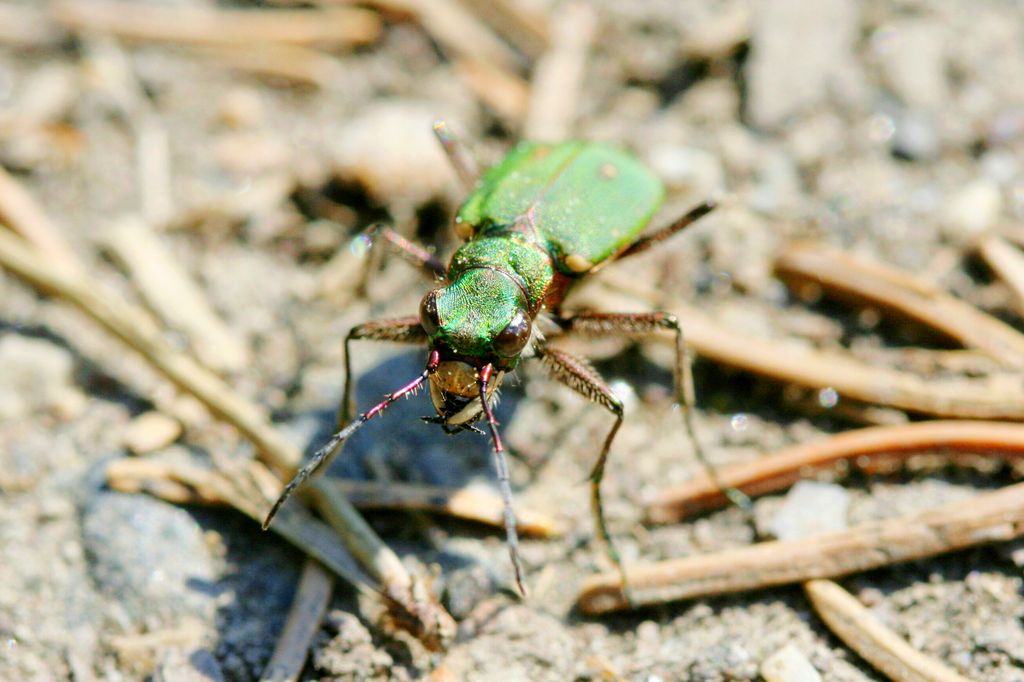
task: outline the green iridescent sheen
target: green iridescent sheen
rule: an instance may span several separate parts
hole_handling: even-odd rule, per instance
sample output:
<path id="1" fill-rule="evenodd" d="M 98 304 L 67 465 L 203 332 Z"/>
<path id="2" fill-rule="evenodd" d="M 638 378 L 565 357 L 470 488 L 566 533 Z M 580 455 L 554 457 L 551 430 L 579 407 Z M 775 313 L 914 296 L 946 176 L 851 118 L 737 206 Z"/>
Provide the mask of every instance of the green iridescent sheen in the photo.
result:
<path id="1" fill-rule="evenodd" d="M 457 354 L 478 357 L 491 354 L 493 341 L 518 312 L 526 308 L 527 304 L 521 287 L 504 273 L 488 268 L 474 268 L 464 272 L 438 291 L 437 300 L 438 315 L 441 325 L 433 338 L 441 341 Z"/>
<path id="2" fill-rule="evenodd" d="M 628 153 L 607 145 L 575 141 L 557 144 L 520 143 L 497 165 L 490 169 L 459 211 L 456 220 L 472 227 L 472 238 L 455 253 L 448 270 L 449 284 L 438 291 L 436 300 L 440 326 L 431 338 L 461 355 L 476 357 L 494 356 L 493 341 L 519 311 L 528 311 L 531 318 L 539 311 L 557 274 L 574 279 L 583 275 L 565 264 L 568 256 L 596 265 L 612 256 L 639 235 L 662 202 L 664 190 L 660 180 Z M 504 365 L 513 367 L 519 358 L 511 358 Z"/>
<path id="3" fill-rule="evenodd" d="M 552 145 L 523 142 L 485 174 L 480 185 L 460 209 L 457 220 L 476 227 L 478 236 L 514 227 L 540 241 L 554 261 L 556 267 L 567 274 L 573 274 L 562 262 L 566 256 L 577 255 L 594 264 L 604 261 L 638 236 L 664 200 L 664 189 L 660 180 L 631 155 L 608 145 L 575 141 Z"/>
<path id="4" fill-rule="evenodd" d="M 519 234 L 502 234 L 498 235 L 479 237 L 464 244 L 454 255 L 449 267 L 449 277 L 453 279 L 473 268 L 487 267 L 503 271 L 517 278 L 527 294 L 530 309 L 535 310 L 539 308 L 554 275 L 551 260 L 546 251 Z"/>

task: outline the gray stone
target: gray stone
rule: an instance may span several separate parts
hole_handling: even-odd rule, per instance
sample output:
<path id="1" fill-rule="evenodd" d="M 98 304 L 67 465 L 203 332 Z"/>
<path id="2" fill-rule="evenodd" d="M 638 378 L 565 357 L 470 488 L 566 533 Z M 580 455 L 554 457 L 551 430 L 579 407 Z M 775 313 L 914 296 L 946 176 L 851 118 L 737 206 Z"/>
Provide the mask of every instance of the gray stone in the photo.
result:
<path id="1" fill-rule="evenodd" d="M 747 115 L 754 126 L 769 129 L 781 126 L 789 118 L 823 102 L 832 93 L 848 90 L 850 81 L 860 79 L 852 56 L 858 28 L 857 4 L 848 0 L 821 0 L 810 3 L 799 0 L 768 0 L 758 4 L 751 41 L 751 53 L 746 69 L 748 84 Z"/>
<path id="2" fill-rule="evenodd" d="M 496 590 L 496 582 L 493 574 L 486 566 L 474 562 L 467 566 L 455 569 L 446 576 L 445 583 L 444 604 L 453 617 L 460 620 L 468 617 L 475 607 L 485 599 L 493 595 Z"/>
<path id="3" fill-rule="evenodd" d="M 188 651 L 178 648 L 169 648 L 164 654 L 159 666 L 153 676 L 154 682 L 224 682 L 225 678 L 212 652 L 205 649 L 199 649 Z"/>
<path id="4" fill-rule="evenodd" d="M 353 614 L 342 611 L 331 611 L 325 618 L 325 629 L 335 633 L 328 639 L 323 637 L 315 648 L 313 662 L 316 669 L 320 672 L 335 676 L 341 680 L 361 680 L 388 674 L 394 664 L 392 657 L 387 652 L 377 648 L 367 627 Z"/>
<path id="5" fill-rule="evenodd" d="M 185 511 L 147 496 L 100 492 L 86 505 L 82 523 L 82 534 L 91 574 L 100 590 L 118 602 L 135 625 L 153 627 L 175 622 L 186 615 L 209 620 L 215 607 L 214 596 L 215 565 L 198 523 Z"/>
<path id="6" fill-rule="evenodd" d="M 880 64 L 882 73 L 886 83 L 906 106 L 929 111 L 936 111 L 949 101 L 949 94 L 946 78 L 946 32 L 941 23 L 927 19 L 914 18 L 891 23 L 878 29 L 872 37 L 872 46 Z"/>

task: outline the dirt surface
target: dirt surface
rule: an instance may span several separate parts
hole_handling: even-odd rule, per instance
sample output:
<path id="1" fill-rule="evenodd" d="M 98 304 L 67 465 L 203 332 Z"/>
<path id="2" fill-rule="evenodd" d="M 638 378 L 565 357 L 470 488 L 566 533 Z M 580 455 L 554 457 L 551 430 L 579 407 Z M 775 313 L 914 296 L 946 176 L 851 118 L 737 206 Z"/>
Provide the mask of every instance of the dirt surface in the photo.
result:
<path id="1" fill-rule="evenodd" d="M 1012 293 L 972 257 L 972 244 L 984 233 L 1020 230 L 1024 202 L 1024 6 L 1011 0 L 914 2 L 603 0 L 589 4 L 597 34 L 589 50 L 571 134 L 631 148 L 666 180 L 671 194 L 657 224 L 709 195 L 729 196 L 726 206 L 656 251 L 608 269 L 671 301 L 688 301 L 723 323 L 749 333 L 851 352 L 874 363 L 898 363 L 906 347 L 950 348 L 915 326 L 880 322 L 876 311 L 796 300 L 772 274 L 773 257 L 789 239 L 814 239 L 906 269 L 1021 328 Z M 412 314 L 429 284 L 396 258 L 375 268 L 363 295 L 351 260 L 339 271 L 336 256 L 364 226 L 383 218 L 446 254 L 458 243 L 449 225 L 461 192 L 430 132 L 431 120 L 444 116 L 484 162 L 493 162 L 522 135 L 523 91 L 511 87 L 511 106 L 488 100 L 465 57 L 405 13 L 385 12 L 379 35 L 356 48 L 318 47 L 316 69 L 298 53 L 268 52 L 270 62 L 306 65 L 303 80 L 236 67 L 263 47 L 235 52 L 116 40 L 98 30 L 68 34 L 44 21 L 36 34 L 0 30 L 0 164 L 35 195 L 91 274 L 132 302 L 141 299 L 108 245 L 111 226 L 132 218 L 149 224 L 204 292 L 241 350 L 206 355 L 238 391 L 263 406 L 297 443 L 312 446 L 330 429 L 341 388 L 340 340 L 361 320 Z M 303 562 L 301 553 L 234 511 L 171 504 L 105 488 L 104 465 L 136 448 L 197 458 L 252 456 L 252 449 L 80 313 L 0 271 L 0 680 L 257 680 L 273 651 Z M 556 515 L 568 529 L 562 538 L 521 542 L 529 597 L 516 599 L 501 532 L 424 515 L 372 514 L 369 520 L 412 568 L 437 571 L 435 587 L 461 627 L 448 653 L 431 653 L 406 635 L 390 635 L 341 584 L 301 679 L 632 680 L 758 680 L 762 661 L 791 643 L 827 681 L 883 679 L 829 633 L 796 586 L 685 603 L 609 618 L 584 618 L 572 608 L 584 577 L 610 567 L 592 528 L 585 478 L 610 418 L 527 363 L 504 391 L 498 415 L 511 449 L 516 504 Z M 1024 604 L 1019 547 L 992 546 L 858 575 L 842 583 L 896 633 L 972 680 L 1024 681 Z M 735 508 L 667 527 L 643 525 L 640 505 L 653 491 L 698 473 L 671 397 L 671 358 L 663 344 L 594 343 L 583 347 L 624 399 L 628 413 L 608 466 L 605 493 L 611 529 L 626 562 L 707 553 L 756 541 L 743 515 Z M 783 445 L 903 415 L 872 411 L 701 361 L 697 365 L 700 432 L 715 464 L 745 461 Z M 423 395 L 400 404 L 352 441 L 332 475 L 451 485 L 493 481 L 488 440 L 468 433 L 451 439 L 417 418 L 433 411 Z M 908 513 L 1010 483 L 1009 471 L 946 470 L 846 479 L 850 523 Z M 424 352 L 360 343 L 354 361 L 361 406 L 421 371 Z M 646 309 L 650 302 L 594 285 L 579 293 L 576 305 L 619 311 Z M 523 40 L 508 71 L 528 85 L 539 57 Z M 155 409 L 193 416 L 180 438 L 173 422 L 137 419 Z M 541 19 L 558 14 L 558 3 L 524 0 L 510 3 Z M 755 503 L 762 532 L 783 502 L 772 496 Z M 0 11 L 28 17 L 48 3 L 3 1 Z M 179 1 L 136 3 L 189 10 L 207 3 Z M 166 139 L 167 163 L 146 164 Z M 178 329 L 167 336 L 184 349 L 189 338 Z"/>

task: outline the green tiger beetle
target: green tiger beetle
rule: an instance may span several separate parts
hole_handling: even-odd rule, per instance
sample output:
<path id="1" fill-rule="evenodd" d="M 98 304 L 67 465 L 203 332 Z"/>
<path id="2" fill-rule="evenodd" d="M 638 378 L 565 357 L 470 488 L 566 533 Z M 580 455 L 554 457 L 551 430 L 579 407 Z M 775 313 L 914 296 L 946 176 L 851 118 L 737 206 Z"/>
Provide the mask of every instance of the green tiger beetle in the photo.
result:
<path id="1" fill-rule="evenodd" d="M 424 296 L 417 316 L 366 322 L 351 329 L 344 342 L 345 381 L 338 430 L 286 486 L 265 520 L 265 529 L 286 499 L 331 458 L 349 436 L 392 404 L 427 384 L 437 414 L 427 419 L 451 434 L 466 430 L 481 432 L 474 424 L 483 419 L 493 445 L 498 480 L 504 503 L 504 528 L 519 591 L 525 594 L 517 548 L 516 521 L 512 506 L 508 467 L 491 405 L 504 376 L 526 358 L 539 359 L 553 378 L 609 411 L 615 418 L 590 473 L 592 509 L 598 530 L 626 586 L 624 571 L 606 524 L 600 488 L 609 451 L 625 415 L 622 402 L 588 361 L 550 345 L 548 341 L 565 334 L 640 336 L 663 330 L 675 334 L 674 390 L 697 458 L 715 482 L 719 482 L 700 446 L 694 429 L 692 376 L 682 330 L 675 316 L 661 312 L 565 314 L 561 305 L 574 284 L 608 264 L 642 252 L 686 228 L 716 207 L 710 200 L 699 205 L 669 225 L 648 234 L 641 234 L 665 198 L 662 181 L 631 155 L 605 144 L 574 141 L 556 144 L 521 142 L 476 182 L 475 167 L 441 121 L 434 130 L 459 175 L 473 190 L 455 217 L 455 231 L 465 242 L 454 254 L 447 267 L 424 248 L 381 225 L 370 229 L 368 237 L 384 239 L 404 257 L 444 283 Z M 424 372 L 354 419 L 350 343 L 358 339 L 425 345 L 430 349 Z M 746 506 L 745 496 L 737 490 L 726 490 L 735 504 Z"/>

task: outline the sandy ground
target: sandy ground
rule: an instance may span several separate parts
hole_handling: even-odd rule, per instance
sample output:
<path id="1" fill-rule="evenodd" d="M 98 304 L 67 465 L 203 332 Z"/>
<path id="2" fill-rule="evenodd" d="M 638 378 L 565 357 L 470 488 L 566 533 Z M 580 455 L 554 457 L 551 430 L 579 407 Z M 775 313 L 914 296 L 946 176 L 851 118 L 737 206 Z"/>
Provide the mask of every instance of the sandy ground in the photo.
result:
<path id="1" fill-rule="evenodd" d="M 900 348 L 950 348 L 910 325 L 879 323 L 877 314 L 833 303 L 803 304 L 772 276 L 772 256 L 790 239 L 814 239 L 904 268 L 1021 328 L 1013 297 L 970 253 L 975 239 L 991 231 L 1020 229 L 1024 205 L 1024 7 L 1013 1 L 603 1 L 591 3 L 598 33 L 587 59 L 572 135 L 627 146 L 666 179 L 671 197 L 657 223 L 706 196 L 729 194 L 731 203 L 685 235 L 615 271 L 745 332 L 850 351 L 875 363 L 898 362 Z M 196 280 L 241 350 L 207 356 L 239 392 L 265 407 L 297 443 L 311 444 L 330 428 L 341 388 L 340 339 L 360 320 L 413 313 L 428 284 L 395 258 L 375 271 L 363 296 L 351 294 L 352 278 L 323 287 L 332 259 L 364 225 L 385 218 L 446 254 L 457 244 L 449 223 L 460 193 L 430 134 L 430 120 L 447 117 L 484 161 L 495 161 L 520 135 L 523 111 L 483 101 L 450 48 L 401 15 L 389 14 L 378 38 L 356 49 L 326 49 L 317 85 L 232 68 L 239 54 L 113 40 L 100 34 L 10 36 L 0 26 L 0 164 L 37 197 L 92 274 L 131 301 L 140 299 L 108 246 L 112 226 L 143 219 Z M 143 362 L 79 313 L 0 272 L 0 680 L 257 680 L 282 627 L 302 562 L 300 553 L 232 510 L 177 505 L 106 489 L 103 465 L 127 454 L 132 435 L 155 438 L 158 455 L 250 457 L 252 447 L 187 401 Z M 432 654 L 407 637 L 387 635 L 344 587 L 338 589 L 302 679 L 455 679 L 478 680 L 757 680 L 763 660 L 792 643 L 828 681 L 883 679 L 828 632 L 797 587 L 682 603 L 609 618 L 585 618 L 572 608 L 582 579 L 610 566 L 593 533 L 585 476 L 610 418 L 527 365 L 505 391 L 499 414 L 511 448 L 517 504 L 558 516 L 569 530 L 559 539 L 522 541 L 530 597 L 515 598 L 500 532 L 426 515 L 373 514 L 372 523 L 412 568 L 437 571 L 436 588 L 462 628 L 447 654 Z M 971 680 L 1024 681 L 1024 602 L 1018 546 L 992 546 L 856 575 L 842 583 L 891 628 Z M 671 401 L 671 359 L 663 345 L 594 344 L 586 349 L 627 403 L 627 416 L 609 466 L 605 491 L 612 532 L 627 561 L 683 556 L 750 544 L 756 538 L 737 509 L 663 527 L 642 524 L 639 504 L 650 492 L 698 472 Z M 835 409 L 817 396 L 702 361 L 697 363 L 700 431 L 716 464 L 745 461 L 780 446 L 901 414 Z M 467 433 L 450 439 L 417 418 L 432 411 L 421 395 L 358 434 L 332 474 L 450 485 L 493 481 L 487 440 Z M 845 481 L 851 522 L 908 513 L 1010 483 L 1008 471 L 942 470 Z M 422 368 L 423 352 L 361 344 L 355 362 L 363 405 Z M 197 418 L 172 444 L 137 419 L 139 415 L 171 405 Z M 169 176 L 139 164 L 140 129 L 166 136 Z M 646 302 L 596 287 L 580 293 L 579 306 L 640 311 Z M 755 515 L 762 531 L 783 503 L 778 497 L 758 501 Z M 528 77 L 536 57 L 522 46 L 514 73 Z M 552 2 L 512 2 L 544 17 L 556 10 Z M 7 2 L 0 11 L 31 10 L 47 3 Z M 148 4 L 190 9 L 207 3 L 181 0 Z M 184 349 L 188 337 L 176 331 L 167 337 Z"/>

